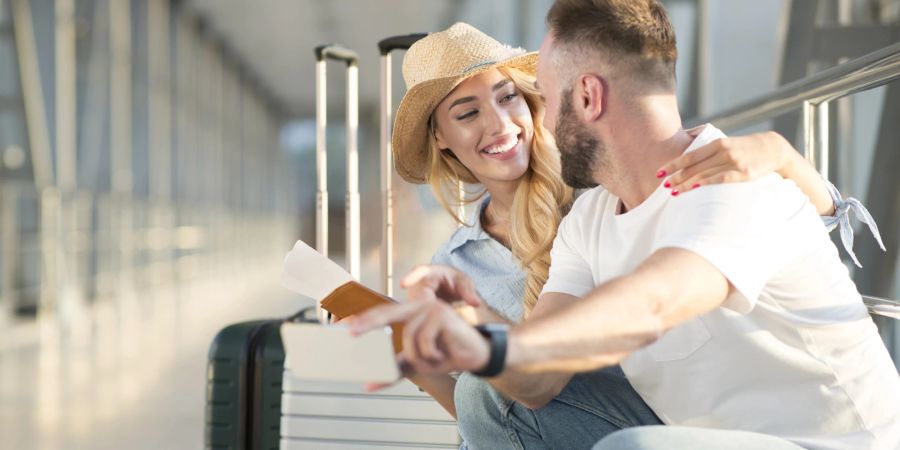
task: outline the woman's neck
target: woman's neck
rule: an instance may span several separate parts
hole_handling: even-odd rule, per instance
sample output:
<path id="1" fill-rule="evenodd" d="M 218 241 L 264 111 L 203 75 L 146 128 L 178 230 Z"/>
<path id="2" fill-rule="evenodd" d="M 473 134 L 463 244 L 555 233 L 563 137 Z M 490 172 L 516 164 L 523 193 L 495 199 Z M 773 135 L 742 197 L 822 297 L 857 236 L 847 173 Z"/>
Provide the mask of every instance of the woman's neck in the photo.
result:
<path id="1" fill-rule="evenodd" d="M 505 246 L 509 247 L 509 238 L 511 223 L 511 209 L 516 190 L 495 190 L 487 189 L 490 196 L 490 202 L 486 207 L 484 213 L 481 218 L 482 228 L 492 237 Z"/>
<path id="2" fill-rule="evenodd" d="M 492 209 L 491 214 L 495 219 L 509 221 L 511 208 L 521 179 L 514 182 L 504 182 L 482 183 L 490 196 L 490 202 L 487 208 Z"/>

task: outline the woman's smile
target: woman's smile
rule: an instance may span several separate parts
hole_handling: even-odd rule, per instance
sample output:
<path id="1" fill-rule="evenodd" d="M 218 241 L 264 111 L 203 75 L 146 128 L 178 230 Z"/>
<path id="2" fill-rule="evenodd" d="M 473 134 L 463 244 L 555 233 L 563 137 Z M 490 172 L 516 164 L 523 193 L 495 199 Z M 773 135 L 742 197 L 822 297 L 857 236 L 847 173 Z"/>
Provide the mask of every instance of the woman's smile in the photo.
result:
<path id="1" fill-rule="evenodd" d="M 521 151 L 523 142 L 520 134 L 515 135 L 509 134 L 482 149 L 480 152 L 483 156 L 498 160 L 507 160 L 513 158 Z"/>

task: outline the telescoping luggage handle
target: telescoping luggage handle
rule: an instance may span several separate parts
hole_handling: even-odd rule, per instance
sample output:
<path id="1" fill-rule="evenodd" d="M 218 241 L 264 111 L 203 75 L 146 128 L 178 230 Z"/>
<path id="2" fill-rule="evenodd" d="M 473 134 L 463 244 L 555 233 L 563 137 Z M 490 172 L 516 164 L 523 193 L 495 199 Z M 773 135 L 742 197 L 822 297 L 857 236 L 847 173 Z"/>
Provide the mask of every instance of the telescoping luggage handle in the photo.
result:
<path id="1" fill-rule="evenodd" d="M 389 37 L 382 40 L 378 43 L 381 57 L 381 90 L 380 141 L 382 204 L 383 217 L 382 226 L 381 265 L 382 292 L 388 296 L 392 296 L 393 278 L 393 228 L 392 173 L 393 169 L 391 145 L 392 109 L 392 67 L 391 52 L 395 50 L 406 50 L 417 41 L 428 35 L 424 33 L 413 34 Z"/>
<path id="2" fill-rule="evenodd" d="M 345 62 L 347 67 L 346 108 L 346 173 L 347 179 L 346 210 L 346 268 L 357 281 L 360 277 L 360 214 L 358 176 L 358 54 L 339 45 L 329 44 L 315 47 L 316 62 L 316 149 L 317 161 L 316 250 L 328 257 L 328 209 L 326 136 L 327 114 L 326 65 L 328 59 Z"/>

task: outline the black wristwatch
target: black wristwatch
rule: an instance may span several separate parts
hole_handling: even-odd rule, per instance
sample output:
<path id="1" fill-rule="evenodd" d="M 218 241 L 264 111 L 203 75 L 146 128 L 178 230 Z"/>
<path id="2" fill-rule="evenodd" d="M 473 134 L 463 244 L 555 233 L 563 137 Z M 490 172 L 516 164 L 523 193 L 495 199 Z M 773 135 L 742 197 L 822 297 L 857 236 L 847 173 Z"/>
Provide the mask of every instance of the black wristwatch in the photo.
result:
<path id="1" fill-rule="evenodd" d="M 490 346 L 490 355 L 487 365 L 482 369 L 478 371 L 472 371 L 471 374 L 481 377 L 493 377 L 499 375 L 503 370 L 505 366 L 507 349 L 507 335 L 509 326 L 505 324 L 493 323 L 475 326 L 476 330 L 486 338 L 488 339 Z"/>

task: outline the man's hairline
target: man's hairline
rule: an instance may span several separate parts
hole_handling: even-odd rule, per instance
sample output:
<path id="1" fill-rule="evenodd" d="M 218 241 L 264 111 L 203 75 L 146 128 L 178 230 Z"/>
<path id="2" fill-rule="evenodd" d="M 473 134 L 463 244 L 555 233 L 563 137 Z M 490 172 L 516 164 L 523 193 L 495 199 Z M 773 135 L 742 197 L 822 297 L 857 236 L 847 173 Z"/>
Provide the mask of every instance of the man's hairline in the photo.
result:
<path id="1" fill-rule="evenodd" d="M 586 63 L 593 59 L 589 57 L 603 57 L 602 52 L 595 49 L 589 49 L 581 45 L 571 42 L 561 42 L 558 37 L 555 31 L 551 28 L 548 34 L 552 50 L 549 55 L 550 65 L 556 73 L 560 90 L 561 92 L 573 87 L 574 80 L 579 74 L 596 71 L 594 65 Z M 563 64 L 563 59 L 565 59 L 565 64 Z M 575 55 L 567 58 L 566 57 L 571 55 Z"/>
<path id="2" fill-rule="evenodd" d="M 618 78 L 622 66 L 609 60 L 616 58 L 616 51 L 602 46 L 599 48 L 573 42 L 561 42 L 552 28 L 547 34 L 551 38 L 552 50 L 550 57 L 550 64 L 555 71 L 561 91 L 568 87 L 572 87 L 575 80 L 579 75 L 587 73 L 602 73 L 607 80 Z M 621 58 L 631 58 L 640 56 L 628 53 L 617 56 Z M 601 60 L 602 69 L 594 62 L 597 58 Z M 673 77 L 673 92 L 677 89 L 675 80 Z"/>

